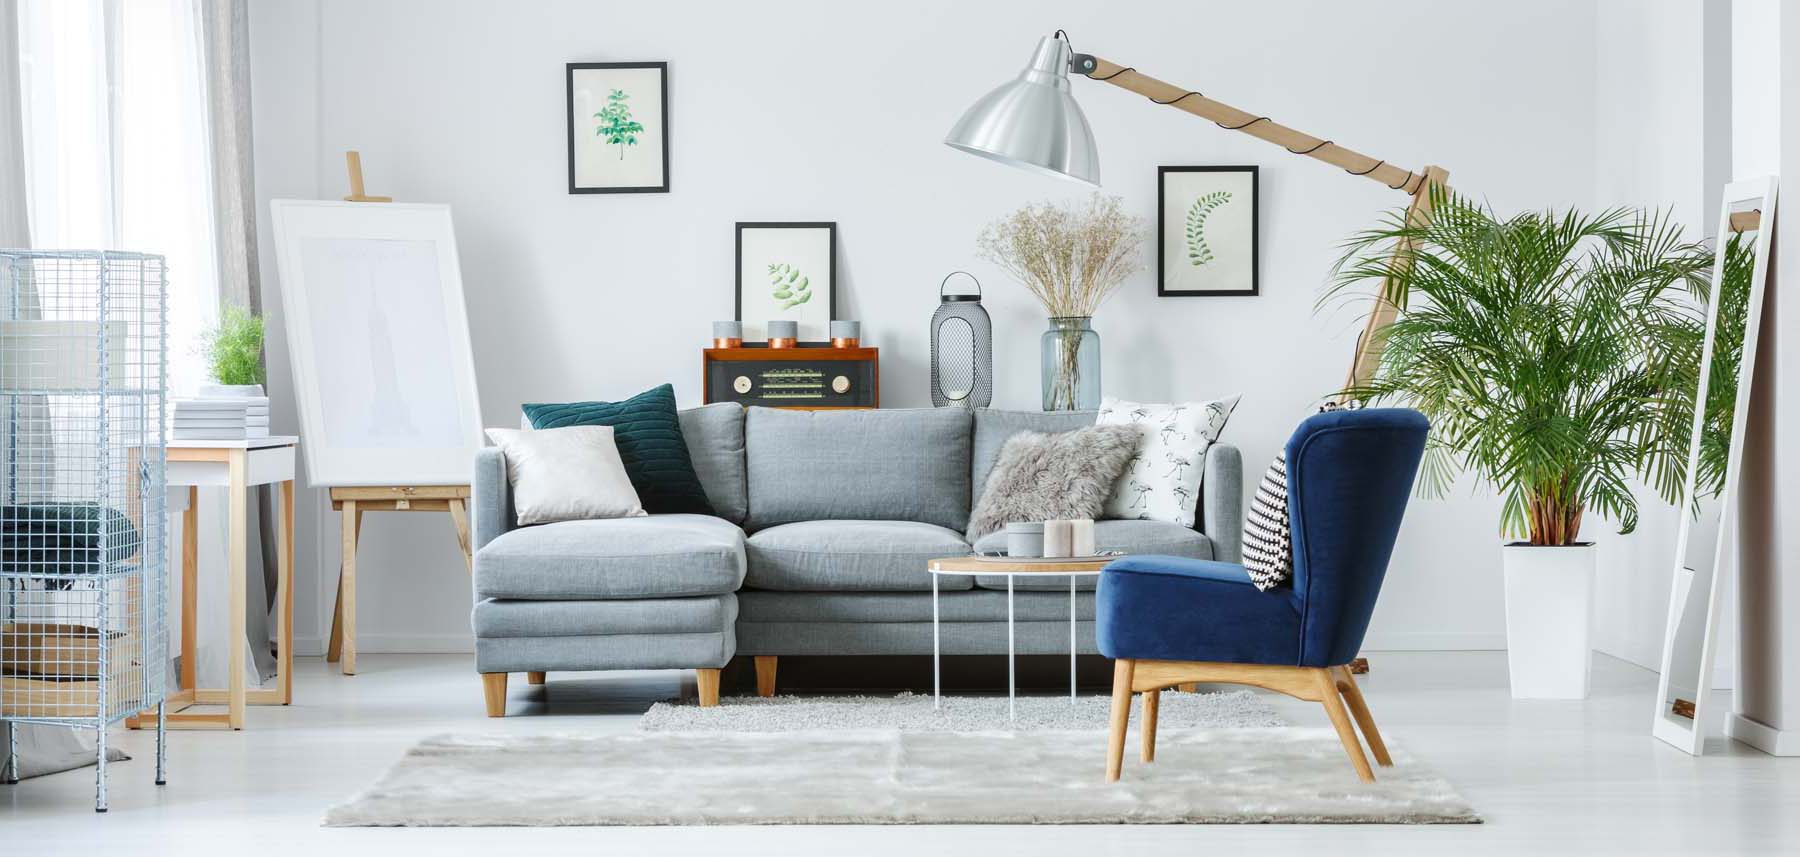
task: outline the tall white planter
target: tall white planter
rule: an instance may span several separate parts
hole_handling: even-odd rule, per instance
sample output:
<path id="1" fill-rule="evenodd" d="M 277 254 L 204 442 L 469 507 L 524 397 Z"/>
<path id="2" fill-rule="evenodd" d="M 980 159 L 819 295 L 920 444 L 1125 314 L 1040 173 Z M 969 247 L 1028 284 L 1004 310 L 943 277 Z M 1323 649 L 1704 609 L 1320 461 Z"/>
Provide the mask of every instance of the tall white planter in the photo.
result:
<path id="1" fill-rule="evenodd" d="M 1512 696 L 1516 699 L 1582 699 L 1588 696 L 1591 658 L 1592 594 L 1598 548 L 1591 544 L 1557 547 L 1511 544 L 1503 547 L 1509 671 Z"/>

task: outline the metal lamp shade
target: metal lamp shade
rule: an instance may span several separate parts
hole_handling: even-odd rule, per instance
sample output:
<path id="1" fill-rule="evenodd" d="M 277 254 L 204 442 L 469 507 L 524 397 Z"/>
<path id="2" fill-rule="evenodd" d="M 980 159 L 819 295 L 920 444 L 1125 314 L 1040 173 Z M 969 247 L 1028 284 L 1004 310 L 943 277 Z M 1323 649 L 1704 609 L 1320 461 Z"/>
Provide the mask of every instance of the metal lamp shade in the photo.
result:
<path id="1" fill-rule="evenodd" d="M 940 305 L 931 320 L 931 396 L 934 406 L 986 407 L 991 403 L 993 386 L 991 320 L 980 302 L 979 285 L 977 281 L 977 294 L 944 294 L 940 285 Z"/>
<path id="2" fill-rule="evenodd" d="M 1028 67 L 1017 78 L 986 94 L 963 114 L 945 140 L 947 145 L 965 152 L 1041 174 L 1070 179 L 1092 186 L 1099 186 L 1099 167 L 1094 137 L 1085 116 L 1071 94 L 1067 71 L 1072 53 L 1067 41 L 1053 36 L 1041 40 Z"/>

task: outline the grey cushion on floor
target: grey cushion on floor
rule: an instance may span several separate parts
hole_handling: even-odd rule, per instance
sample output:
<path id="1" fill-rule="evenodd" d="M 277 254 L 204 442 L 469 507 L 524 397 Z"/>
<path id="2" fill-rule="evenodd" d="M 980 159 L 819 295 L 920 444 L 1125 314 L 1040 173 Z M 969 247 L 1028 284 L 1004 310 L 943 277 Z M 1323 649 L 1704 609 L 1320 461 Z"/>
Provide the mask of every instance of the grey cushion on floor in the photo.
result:
<path id="1" fill-rule="evenodd" d="M 736 525 L 710 515 L 674 514 L 633 518 L 560 522 L 511 530 L 493 539 L 474 556 L 475 590 L 478 598 L 544 599 L 559 600 L 678 597 L 730 593 L 737 589 L 744 579 L 743 533 Z"/>
<path id="2" fill-rule="evenodd" d="M 865 411 L 791 411 L 749 407 L 746 422 L 746 455 L 749 478 L 749 517 L 745 527 L 752 531 L 796 521 L 847 520 L 917 521 L 959 530 L 966 524 L 970 505 L 971 412 L 960 408 Z"/>
<path id="3" fill-rule="evenodd" d="M 1096 416 L 1096 411 L 1013 411 L 990 409 L 979 409 L 974 412 L 974 424 L 971 457 L 971 509 L 978 503 L 990 472 L 1006 440 L 1019 431 L 1034 431 L 1044 433 L 1059 433 L 1094 425 Z"/>
<path id="4" fill-rule="evenodd" d="M 1206 534 L 1167 521 L 1119 520 L 1102 520 L 1095 523 L 1097 549 L 1103 551 L 1122 551 L 1128 554 L 1158 554 L 1208 560 L 1215 558 L 1212 539 Z M 1018 577 L 1015 581 L 1015 591 L 1037 590 L 1066 591 L 1068 587 L 1067 579 L 1059 577 L 1049 578 Z M 1004 550 L 1006 546 L 1004 531 L 990 534 L 976 541 L 975 548 L 980 551 Z M 1006 579 L 1000 576 L 983 576 L 977 579 L 977 587 L 1002 591 L 1006 590 Z M 1077 587 L 1082 590 L 1094 590 L 1098 575 L 1078 578 Z"/>
<path id="5" fill-rule="evenodd" d="M 539 637 L 617 635 L 648 635 L 722 631 L 736 616 L 735 595 L 725 594 L 686 598 L 617 600 L 613 601 L 529 601 L 485 599 L 475 605 L 472 618 L 474 632 L 481 637 Z"/>
<path id="6" fill-rule="evenodd" d="M 679 411 L 678 415 L 694 469 L 708 499 L 717 515 L 735 524 L 742 524 L 748 514 L 748 502 L 744 431 L 745 410 L 740 404 L 727 401 Z"/>
<path id="7" fill-rule="evenodd" d="M 803 593 L 745 590 L 738 594 L 741 618 L 746 622 L 777 623 L 930 623 L 932 612 L 930 593 L 895 593 L 853 592 Z M 939 594 L 940 621 L 944 623 L 997 622 L 1004 624 L 1006 613 L 1005 592 L 971 590 Z M 1068 592 L 1017 592 L 1014 597 L 1015 622 L 1068 620 L 1069 598 Z M 1076 596 L 1077 619 L 1084 621 L 1094 618 L 1094 595 L 1084 591 Z"/>
<path id="8" fill-rule="evenodd" d="M 746 541 L 748 569 L 745 581 L 748 588 L 796 591 L 929 591 L 932 583 L 925 564 L 930 559 L 964 555 L 970 548 L 957 531 L 931 524 L 902 521 L 827 521 L 794 522 L 754 532 Z M 967 577 L 945 577 L 941 585 L 946 589 L 968 589 L 972 585 Z"/>

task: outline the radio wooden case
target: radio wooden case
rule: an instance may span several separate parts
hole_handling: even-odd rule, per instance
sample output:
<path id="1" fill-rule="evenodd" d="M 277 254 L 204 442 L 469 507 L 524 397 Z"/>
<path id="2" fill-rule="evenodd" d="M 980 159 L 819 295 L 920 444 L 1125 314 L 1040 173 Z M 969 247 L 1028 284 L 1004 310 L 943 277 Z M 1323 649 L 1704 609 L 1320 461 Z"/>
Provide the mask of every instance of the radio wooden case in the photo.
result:
<path id="1" fill-rule="evenodd" d="M 703 349 L 704 402 L 737 402 L 743 405 L 807 410 L 879 408 L 878 348 L 786 348 L 740 347 Z"/>

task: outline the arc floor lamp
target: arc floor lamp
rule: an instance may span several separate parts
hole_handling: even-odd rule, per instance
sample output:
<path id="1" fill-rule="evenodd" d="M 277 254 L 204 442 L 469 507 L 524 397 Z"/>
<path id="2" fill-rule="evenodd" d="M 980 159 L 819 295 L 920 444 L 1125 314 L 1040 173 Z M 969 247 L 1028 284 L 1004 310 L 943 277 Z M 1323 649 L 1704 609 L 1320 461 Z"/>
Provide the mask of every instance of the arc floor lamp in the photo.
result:
<path id="1" fill-rule="evenodd" d="M 1290 153 L 1310 157 L 1409 194 L 1408 220 L 1421 225 L 1430 218 L 1431 188 L 1447 185 L 1447 170 L 1432 165 L 1414 172 L 1272 121 L 1269 117 L 1250 113 L 1092 55 L 1075 53 L 1063 30 L 1041 40 L 1028 66 L 1014 79 L 986 94 L 965 112 L 946 137 L 946 144 L 961 151 L 1031 171 L 1099 186 L 1099 171 L 1094 135 L 1071 90 L 1068 73 L 1072 70 L 1094 80 L 1103 81 L 1211 121 L 1225 129 L 1248 134 L 1282 147 Z M 1396 317 L 1403 299 L 1394 283 L 1384 283 L 1358 342 L 1344 387 L 1359 386 L 1372 378 L 1379 362 L 1381 344 L 1377 334 Z"/>

